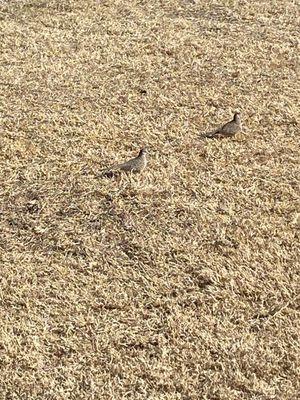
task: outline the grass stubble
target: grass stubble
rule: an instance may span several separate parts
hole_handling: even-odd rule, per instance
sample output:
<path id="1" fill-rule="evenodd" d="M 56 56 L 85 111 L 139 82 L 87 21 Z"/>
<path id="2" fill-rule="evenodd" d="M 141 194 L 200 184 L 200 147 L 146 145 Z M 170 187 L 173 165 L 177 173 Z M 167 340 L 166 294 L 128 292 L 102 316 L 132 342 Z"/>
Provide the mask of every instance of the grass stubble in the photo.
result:
<path id="1" fill-rule="evenodd" d="M 220 399 L 295 400 L 299 398 L 299 91 L 299 9 L 296 1 L 120 1 L 15 1 L 0 1 L 1 46 L 0 241 L 1 279 L 0 316 L 0 399 Z M 148 168 L 140 175 L 121 175 L 111 179 L 101 179 L 96 175 L 99 170 L 132 157 L 145 145 L 150 151 Z M 236 110 L 242 113 L 244 130 L 232 140 L 199 140 L 200 134 L 230 119 Z"/>

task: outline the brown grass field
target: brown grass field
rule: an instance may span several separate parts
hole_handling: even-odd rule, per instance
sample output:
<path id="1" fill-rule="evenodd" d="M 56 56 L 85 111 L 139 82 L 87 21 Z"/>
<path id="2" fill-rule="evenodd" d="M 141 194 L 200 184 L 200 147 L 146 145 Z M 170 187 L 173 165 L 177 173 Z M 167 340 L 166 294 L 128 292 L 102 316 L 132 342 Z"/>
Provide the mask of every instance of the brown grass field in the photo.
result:
<path id="1" fill-rule="evenodd" d="M 184 0 L 148 1 L 76 0 L 0 0 L 1 47 L 0 238 L 1 285 L 0 312 L 0 400 L 28 399 L 239 400 L 298 400 L 300 396 L 300 324 L 299 227 L 300 223 L 299 178 L 299 2 L 291 0 Z M 110 179 L 98 176 L 103 168 L 135 156 L 143 145 L 149 149 L 149 167 L 141 174 L 118 175 Z M 237 109 L 242 113 L 243 131 L 233 138 L 220 140 L 202 139 L 201 134 L 229 120 Z"/>

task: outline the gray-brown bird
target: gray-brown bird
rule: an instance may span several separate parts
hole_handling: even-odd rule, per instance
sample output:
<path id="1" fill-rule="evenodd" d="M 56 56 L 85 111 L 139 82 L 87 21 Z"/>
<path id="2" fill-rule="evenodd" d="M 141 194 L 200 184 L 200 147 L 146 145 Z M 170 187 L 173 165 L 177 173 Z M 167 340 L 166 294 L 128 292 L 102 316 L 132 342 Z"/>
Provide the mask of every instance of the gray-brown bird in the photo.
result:
<path id="1" fill-rule="evenodd" d="M 234 116 L 233 120 L 232 120 L 219 128 L 215 131 L 204 134 L 203 137 L 210 138 L 218 138 L 231 137 L 235 135 L 237 133 L 241 131 L 241 120 L 240 113 L 235 113 Z"/>
<path id="2" fill-rule="evenodd" d="M 140 172 L 145 169 L 145 168 L 147 164 L 147 151 L 145 148 L 141 149 L 138 156 L 126 162 L 112 166 L 112 167 L 103 171 L 104 176 L 113 176 L 117 171 L 121 171 L 137 173 Z"/>

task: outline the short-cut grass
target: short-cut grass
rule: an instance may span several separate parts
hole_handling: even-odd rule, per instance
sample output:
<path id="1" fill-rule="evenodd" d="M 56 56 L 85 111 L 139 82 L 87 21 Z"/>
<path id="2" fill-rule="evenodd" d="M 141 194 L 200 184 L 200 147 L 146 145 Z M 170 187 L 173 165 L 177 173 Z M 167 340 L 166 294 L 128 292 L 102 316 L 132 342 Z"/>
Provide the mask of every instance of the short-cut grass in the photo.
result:
<path id="1" fill-rule="evenodd" d="M 0 238 L 1 287 L 0 298 L 0 399 L 58 399 L 241 400 L 298 400 L 300 391 L 299 332 L 299 223 L 299 9 L 296 0 L 276 0 L 181 0 L 152 1 L 72 0 L 0 0 L 1 47 Z M 122 174 L 111 179 L 99 177 L 101 169 L 135 156 L 144 145 L 149 149 L 149 166 L 141 175 Z M 232 139 L 216 140 L 201 139 L 200 135 L 231 119 L 234 111 L 241 111 L 244 130 Z"/>

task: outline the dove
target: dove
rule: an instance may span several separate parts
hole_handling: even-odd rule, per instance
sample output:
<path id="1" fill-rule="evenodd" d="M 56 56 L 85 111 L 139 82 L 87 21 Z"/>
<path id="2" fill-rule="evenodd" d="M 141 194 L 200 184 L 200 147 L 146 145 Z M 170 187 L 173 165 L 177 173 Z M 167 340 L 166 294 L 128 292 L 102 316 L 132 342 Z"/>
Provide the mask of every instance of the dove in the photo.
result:
<path id="1" fill-rule="evenodd" d="M 145 168 L 147 164 L 147 150 L 144 148 L 142 148 L 139 153 L 138 156 L 123 163 L 115 165 L 103 171 L 102 171 L 105 176 L 110 176 L 114 174 L 115 172 L 120 171 L 137 173 L 140 172 L 145 169 Z"/>
<path id="2" fill-rule="evenodd" d="M 240 113 L 235 113 L 233 118 L 234 119 L 212 132 L 207 133 L 203 135 L 203 137 L 210 138 L 218 138 L 231 137 L 233 136 L 241 130 L 241 120 Z"/>

